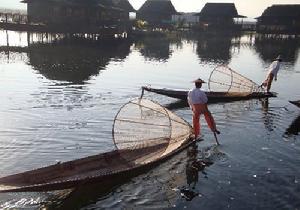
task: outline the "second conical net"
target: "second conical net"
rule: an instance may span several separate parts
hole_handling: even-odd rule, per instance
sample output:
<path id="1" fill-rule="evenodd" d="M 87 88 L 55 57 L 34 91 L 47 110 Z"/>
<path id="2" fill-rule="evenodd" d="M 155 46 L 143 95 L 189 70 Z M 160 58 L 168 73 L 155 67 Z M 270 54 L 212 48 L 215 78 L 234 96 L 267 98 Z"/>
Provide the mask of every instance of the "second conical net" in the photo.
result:
<path id="1" fill-rule="evenodd" d="M 263 90 L 259 87 L 260 86 L 248 78 L 238 73 L 227 66 L 223 65 L 220 66 L 217 66 L 211 73 L 208 83 L 209 90 L 215 92 L 243 92 L 247 93 L 260 92 Z"/>

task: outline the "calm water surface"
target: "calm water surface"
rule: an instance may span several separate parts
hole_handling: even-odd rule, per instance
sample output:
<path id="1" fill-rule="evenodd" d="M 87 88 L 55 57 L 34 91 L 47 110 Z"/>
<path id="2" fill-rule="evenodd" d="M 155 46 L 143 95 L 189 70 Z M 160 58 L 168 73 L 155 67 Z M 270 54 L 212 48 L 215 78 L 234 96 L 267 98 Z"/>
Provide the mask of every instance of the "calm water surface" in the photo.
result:
<path id="1" fill-rule="evenodd" d="M 146 209 L 150 208 L 201 209 L 300 209 L 300 147 L 299 138 L 300 110 L 287 101 L 300 99 L 299 83 L 300 79 L 299 39 L 293 38 L 278 39 L 262 37 L 257 35 L 227 36 L 178 36 L 172 35 L 167 38 L 146 38 L 135 41 L 121 41 L 92 44 L 68 40 L 53 41 L 49 38 L 41 43 L 41 35 L 31 35 L 33 42 L 28 44 L 28 37 L 26 33 L 0 31 L 0 155 L 0 176 L 16 173 L 55 163 L 59 161 L 66 161 L 114 150 L 111 133 L 114 116 L 123 104 L 140 95 L 142 85 L 150 84 L 154 87 L 182 89 L 190 89 L 193 85 L 190 81 L 198 77 L 207 80 L 211 71 L 219 64 L 227 64 L 233 69 L 259 83 L 265 78 L 268 65 L 280 52 L 284 61 L 278 76 L 278 81 L 273 83 L 272 90 L 278 93 L 278 97 L 267 100 L 252 100 L 240 102 L 210 104 L 210 110 L 214 115 L 221 132 L 220 138 L 221 146 L 216 147 L 212 136 L 202 118 L 204 140 L 191 147 L 152 170 L 108 189 L 95 185 L 79 189 L 64 199 L 61 192 L 49 193 L 32 193 L 0 194 L 0 208 L 37 209 L 41 207 L 71 209 Z M 145 97 L 156 101 L 170 108 L 180 116 L 191 122 L 191 111 L 174 100 L 153 94 L 147 93 Z"/>

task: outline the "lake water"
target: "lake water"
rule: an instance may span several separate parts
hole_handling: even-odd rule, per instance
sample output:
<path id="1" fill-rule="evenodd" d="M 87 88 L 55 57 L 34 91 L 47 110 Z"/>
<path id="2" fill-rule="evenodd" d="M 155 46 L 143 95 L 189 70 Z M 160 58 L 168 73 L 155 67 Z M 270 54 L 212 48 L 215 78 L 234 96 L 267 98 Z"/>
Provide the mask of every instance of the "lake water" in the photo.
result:
<path id="1" fill-rule="evenodd" d="M 120 107 L 125 103 L 141 95 L 141 86 L 149 84 L 159 88 L 190 89 L 193 85 L 190 81 L 199 77 L 207 81 L 212 69 L 221 64 L 225 64 L 240 73 L 258 83 L 264 80 L 269 65 L 278 54 L 282 55 L 283 61 L 277 82 L 273 82 L 272 91 L 278 92 L 278 97 L 267 100 L 254 100 L 225 103 L 211 104 L 209 108 L 213 114 L 221 132 L 219 139 L 221 146 L 215 147 L 213 137 L 202 117 L 201 121 L 204 140 L 189 148 L 157 167 L 147 172 L 108 189 L 95 185 L 83 188 L 64 199 L 58 198 L 57 193 L 14 193 L 0 194 L 0 208 L 8 208 L 37 209 L 43 207 L 47 208 L 80 209 L 165 209 L 169 208 L 182 209 L 300 209 L 300 141 L 299 133 L 300 109 L 287 101 L 300 99 L 300 63 L 300 38 L 290 37 L 277 38 L 248 34 L 238 36 L 220 35 L 171 35 L 162 38 L 158 37 L 143 38 L 136 41 L 120 41 L 97 43 L 88 43 L 65 39 L 61 40 L 42 39 L 42 35 L 0 31 L 0 154 L 0 177 L 56 163 L 58 161 L 67 161 L 113 150 L 114 146 L 111 135 L 113 120 Z M 192 114 L 189 108 L 178 105 L 176 100 L 152 94 L 146 93 L 144 97 L 154 100 L 170 108 L 181 117 L 191 122 Z"/>

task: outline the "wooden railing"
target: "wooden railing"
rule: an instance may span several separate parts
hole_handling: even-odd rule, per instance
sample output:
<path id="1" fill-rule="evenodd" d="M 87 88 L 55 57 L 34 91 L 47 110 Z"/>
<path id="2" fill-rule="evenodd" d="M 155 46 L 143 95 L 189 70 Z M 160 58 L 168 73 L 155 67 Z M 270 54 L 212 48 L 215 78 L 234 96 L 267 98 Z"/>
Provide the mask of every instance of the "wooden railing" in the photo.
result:
<path id="1" fill-rule="evenodd" d="M 26 24 L 28 22 L 28 18 L 26 14 L 16 13 L 6 13 L 2 12 L 1 14 L 0 12 L 0 22 L 5 23 L 9 23 Z"/>

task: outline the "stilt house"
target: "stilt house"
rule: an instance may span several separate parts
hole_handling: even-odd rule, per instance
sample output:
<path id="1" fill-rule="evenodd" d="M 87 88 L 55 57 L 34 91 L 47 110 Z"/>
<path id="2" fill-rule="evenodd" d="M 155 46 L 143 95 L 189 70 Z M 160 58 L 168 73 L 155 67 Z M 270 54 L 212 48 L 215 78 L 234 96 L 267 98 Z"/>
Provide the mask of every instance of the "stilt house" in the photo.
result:
<path id="1" fill-rule="evenodd" d="M 206 3 L 205 5 L 199 14 L 198 13 L 199 17 L 200 26 L 204 29 L 222 29 L 226 30 L 227 29 L 231 29 L 235 28 L 235 23 L 234 18 L 245 18 L 245 16 L 239 15 L 236 8 L 234 3 Z"/>
<path id="2" fill-rule="evenodd" d="M 28 22 L 34 24 L 57 25 L 69 27 L 71 26 L 78 27 L 94 27 L 106 25 L 111 25 L 130 20 L 129 19 L 129 12 L 134 11 L 128 0 L 23 0 L 22 2 L 27 4 Z"/>
<path id="3" fill-rule="evenodd" d="M 269 7 L 265 10 L 264 11 L 261 16 L 257 18 L 258 22 L 257 23 L 257 31 L 263 33 L 295 33 L 299 34 L 300 32 L 300 4 L 295 4 L 297 5 L 273 5 Z"/>
<path id="4" fill-rule="evenodd" d="M 170 0 L 147 0 L 141 7 L 137 12 L 137 19 L 143 20 L 147 22 L 151 26 L 155 26 L 162 27 L 170 25 L 172 22 L 172 15 L 178 14 L 175 8 Z"/>

